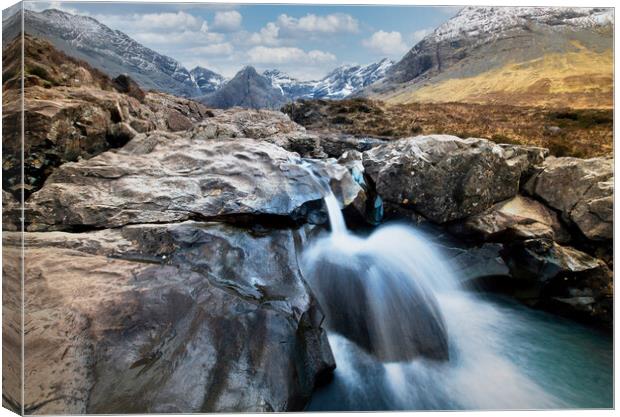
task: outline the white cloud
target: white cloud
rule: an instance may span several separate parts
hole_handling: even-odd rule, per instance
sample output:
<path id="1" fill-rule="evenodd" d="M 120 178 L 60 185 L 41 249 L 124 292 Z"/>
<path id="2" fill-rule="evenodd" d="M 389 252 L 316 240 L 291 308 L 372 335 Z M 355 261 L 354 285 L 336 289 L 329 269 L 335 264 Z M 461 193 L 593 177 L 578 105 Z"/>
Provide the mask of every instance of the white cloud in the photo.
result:
<path id="1" fill-rule="evenodd" d="M 182 11 L 174 13 L 173 12 L 119 15 L 102 15 L 101 18 L 104 23 L 114 21 L 116 27 L 120 27 L 123 22 L 127 25 L 126 27 L 133 32 L 142 31 L 172 32 L 191 31 L 208 31 L 208 25 L 203 19 Z"/>
<path id="2" fill-rule="evenodd" d="M 403 41 L 401 33 L 396 31 L 388 32 L 381 30 L 376 32 L 369 38 L 362 41 L 363 46 L 376 52 L 388 55 L 398 55 L 403 53 L 409 49 L 407 45 Z"/>
<path id="3" fill-rule="evenodd" d="M 272 47 L 258 46 L 249 50 L 247 53 L 249 61 L 254 64 L 289 64 L 293 63 L 314 65 L 336 61 L 336 56 L 330 53 L 318 50 L 312 50 L 307 52 L 297 47 Z"/>
<path id="4" fill-rule="evenodd" d="M 161 53 L 168 55 L 179 56 L 182 49 L 186 50 L 197 46 L 206 47 L 212 44 L 222 44 L 225 40 L 225 34 L 210 32 L 208 23 L 202 18 L 183 11 L 171 12 L 121 15 L 117 14 L 102 14 L 92 16 L 96 19 L 112 28 L 122 30 L 137 41 Z M 210 50 L 224 50 L 221 45 Z"/>
<path id="5" fill-rule="evenodd" d="M 60 10 L 67 13 L 74 14 L 78 14 L 86 16 L 89 15 L 87 12 L 80 11 L 74 8 L 67 7 L 67 3 L 63 3 L 59 1 L 53 1 L 48 3 L 46 2 L 24 2 L 24 8 L 30 10 L 38 12 L 48 9 L 55 9 Z"/>
<path id="6" fill-rule="evenodd" d="M 421 41 L 423 38 L 432 32 L 432 29 L 428 28 L 424 28 L 416 31 L 411 34 L 411 37 L 412 45 L 414 45 Z"/>
<path id="7" fill-rule="evenodd" d="M 269 22 L 266 26 L 262 28 L 259 32 L 253 33 L 250 35 L 248 40 L 251 44 L 256 45 L 265 45 L 274 46 L 280 44 L 280 39 L 278 38 L 279 32 L 279 28 L 274 22 Z"/>
<path id="8" fill-rule="evenodd" d="M 239 30 L 241 26 L 242 19 L 242 15 L 236 10 L 230 11 L 220 11 L 216 12 L 213 24 L 214 29 L 221 31 L 227 32 L 231 32 Z"/>
<path id="9" fill-rule="evenodd" d="M 190 52 L 201 55 L 228 55 L 233 52 L 233 48 L 231 44 L 227 42 L 219 43 L 202 46 L 194 47 L 189 49 Z"/>
<path id="10" fill-rule="evenodd" d="M 452 17 L 456 15 L 462 8 L 463 10 L 463 6 L 441 6 L 437 8 L 437 9 L 444 14 L 449 16 Z"/>
<path id="11" fill-rule="evenodd" d="M 300 18 L 296 18 L 282 13 L 274 22 L 268 22 L 259 32 L 251 33 L 242 40 L 253 45 L 280 46 L 284 43 L 291 43 L 292 37 L 297 39 L 315 35 L 323 35 L 341 33 L 357 33 L 359 30 L 359 24 L 357 20 L 348 14 L 338 13 L 320 16 L 313 14 L 308 14 Z"/>
<path id="12" fill-rule="evenodd" d="M 337 13 L 323 16 L 318 16 L 314 14 L 308 14 L 300 18 L 296 18 L 283 14 L 279 16 L 276 23 L 281 28 L 292 34 L 299 34 L 299 32 L 316 33 L 356 33 L 359 29 L 359 24 L 357 20 L 348 14 Z"/>

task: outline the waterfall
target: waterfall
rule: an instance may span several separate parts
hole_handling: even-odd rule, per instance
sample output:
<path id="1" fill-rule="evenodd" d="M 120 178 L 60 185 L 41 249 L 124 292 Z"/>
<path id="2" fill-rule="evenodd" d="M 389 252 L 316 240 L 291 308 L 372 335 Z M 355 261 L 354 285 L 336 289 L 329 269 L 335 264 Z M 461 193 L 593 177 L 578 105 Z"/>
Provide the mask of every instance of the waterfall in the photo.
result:
<path id="1" fill-rule="evenodd" d="M 346 337 L 368 352 L 383 361 L 402 361 L 421 356 L 445 361 L 448 357 L 448 342 L 443 317 L 431 288 L 438 285 L 447 277 L 437 277 L 441 262 L 414 231 L 403 226 L 393 226 L 381 228 L 367 238 L 360 238 L 348 232 L 337 200 L 330 191 L 325 198 L 332 233 L 318 241 L 305 252 L 302 263 L 305 275 L 326 314 L 327 328 Z M 411 258 L 411 252 L 417 254 L 416 258 Z"/>
<path id="2" fill-rule="evenodd" d="M 402 224 L 382 225 L 368 235 L 360 236 L 348 231 L 336 197 L 329 191 L 324 198 L 332 230 L 314 240 L 303 252 L 301 262 L 302 271 L 325 313 L 329 340 L 336 359 L 337 368 L 334 381 L 314 395 L 310 410 L 463 409 L 551 408 L 567 406 L 550 392 L 554 385 L 544 389 L 523 369 L 524 359 L 514 357 L 513 350 L 520 349 L 530 355 L 537 350 L 520 347 L 524 341 L 511 335 L 524 324 L 489 302 L 460 288 L 457 277 L 446 258 L 428 236 L 410 225 Z"/>
<path id="3" fill-rule="evenodd" d="M 328 214 L 330 225 L 332 233 L 336 235 L 347 234 L 347 229 L 345 223 L 344 217 L 342 215 L 338 201 L 335 196 L 331 190 L 327 193 L 324 199 L 326 207 Z"/>

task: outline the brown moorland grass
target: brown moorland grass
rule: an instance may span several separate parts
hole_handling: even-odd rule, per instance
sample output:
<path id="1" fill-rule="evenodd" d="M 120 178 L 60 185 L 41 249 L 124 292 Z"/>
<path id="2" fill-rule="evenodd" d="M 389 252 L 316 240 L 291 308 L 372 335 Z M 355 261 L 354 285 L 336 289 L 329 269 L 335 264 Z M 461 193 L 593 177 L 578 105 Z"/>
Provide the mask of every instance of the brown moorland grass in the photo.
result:
<path id="1" fill-rule="evenodd" d="M 613 53 L 610 48 L 600 52 L 590 51 L 576 41 L 572 41 L 575 52 L 557 53 L 550 53 L 535 59 L 524 62 L 511 63 L 479 74 L 475 76 L 452 78 L 422 86 L 412 85 L 377 98 L 391 104 L 425 102 L 445 102 L 448 96 L 452 102 L 487 104 L 491 103 L 524 106 L 536 106 L 557 107 L 569 103 L 572 108 L 613 108 Z"/>
<path id="2" fill-rule="evenodd" d="M 425 134 L 448 134 L 463 137 L 478 137 L 490 139 L 498 143 L 510 143 L 546 147 L 554 156 L 573 156 L 587 158 L 611 153 L 613 145 L 613 109 L 581 109 L 530 107 L 489 104 L 445 103 L 417 103 L 388 105 L 382 102 L 360 98 L 339 101 L 317 100 L 305 100 L 285 106 L 284 110 L 294 120 L 310 129 L 319 130 L 334 130 L 348 134 L 393 139 Z"/>

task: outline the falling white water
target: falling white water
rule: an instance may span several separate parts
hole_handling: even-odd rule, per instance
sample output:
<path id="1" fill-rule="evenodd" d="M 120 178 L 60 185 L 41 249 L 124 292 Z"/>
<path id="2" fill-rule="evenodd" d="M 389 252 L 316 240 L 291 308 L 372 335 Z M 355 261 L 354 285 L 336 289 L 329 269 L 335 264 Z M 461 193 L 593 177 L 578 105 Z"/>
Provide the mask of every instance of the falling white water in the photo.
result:
<path id="1" fill-rule="evenodd" d="M 337 364 L 334 381 L 314 395 L 308 410 L 521 409 L 611 405 L 611 394 L 604 381 L 611 385 L 611 377 L 604 366 L 589 357 L 589 349 L 573 342 L 565 334 L 550 343 L 546 332 L 559 333 L 565 324 L 541 320 L 543 313 L 531 312 L 520 307 L 505 308 L 459 289 L 458 279 L 443 255 L 425 234 L 408 225 L 388 225 L 380 227 L 367 237 L 360 237 L 347 231 L 336 197 L 329 193 L 325 199 L 332 231 L 318 239 L 303 253 L 302 269 L 327 316 L 329 339 Z M 593 337 L 588 331 L 572 326 L 571 330 L 578 341 L 591 340 L 594 347 L 607 343 Z M 563 358 L 569 351 L 573 362 L 582 357 L 589 361 L 590 368 L 555 359 L 548 363 L 541 362 L 543 358 Z M 447 348 L 442 337 L 446 334 L 448 357 L 428 350 Z M 580 381 L 596 381 L 594 386 L 579 386 Z"/>
<path id="2" fill-rule="evenodd" d="M 340 206 L 338 201 L 333 193 L 330 190 L 324 198 L 325 203 L 328 213 L 331 230 L 333 234 L 340 235 L 347 233 L 347 229 L 346 227 L 344 218 L 340 210 Z"/>

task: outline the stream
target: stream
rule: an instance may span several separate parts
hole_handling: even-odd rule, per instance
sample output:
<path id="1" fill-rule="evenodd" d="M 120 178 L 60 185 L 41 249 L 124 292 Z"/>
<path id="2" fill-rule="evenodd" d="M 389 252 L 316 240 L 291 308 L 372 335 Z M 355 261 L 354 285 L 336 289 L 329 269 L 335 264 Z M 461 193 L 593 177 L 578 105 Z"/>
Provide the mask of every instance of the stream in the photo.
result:
<path id="1" fill-rule="evenodd" d="M 337 364 L 333 381 L 315 391 L 307 411 L 547 409 L 570 408 L 613 408 L 613 344 L 611 336 L 569 320 L 524 306 L 506 297 L 463 290 L 447 259 L 425 233 L 409 225 L 383 225 L 367 236 L 358 236 L 347 230 L 336 199 L 330 193 L 325 199 L 332 231 L 320 237 L 303 254 L 302 269 L 326 314 L 329 341 Z"/>

